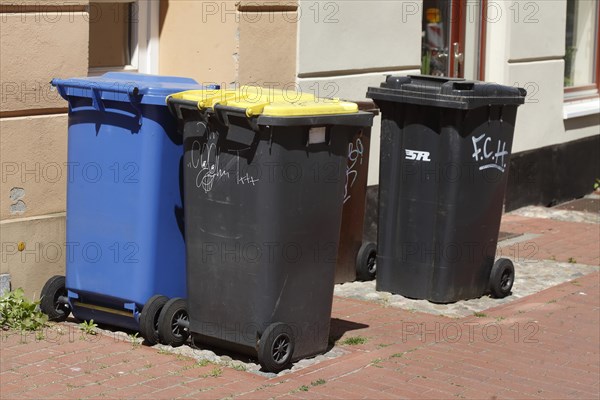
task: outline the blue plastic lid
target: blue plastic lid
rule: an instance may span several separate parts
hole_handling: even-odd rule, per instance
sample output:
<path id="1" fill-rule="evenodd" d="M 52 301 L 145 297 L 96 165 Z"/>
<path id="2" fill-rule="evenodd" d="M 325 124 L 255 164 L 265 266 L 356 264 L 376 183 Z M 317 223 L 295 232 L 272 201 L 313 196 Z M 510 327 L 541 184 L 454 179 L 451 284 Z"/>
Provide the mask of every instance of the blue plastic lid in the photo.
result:
<path id="1" fill-rule="evenodd" d="M 52 79 L 51 84 L 57 88 L 62 97 L 67 100 L 71 97 L 86 97 L 98 100 L 122 101 L 158 105 L 166 105 L 165 100 L 168 95 L 183 91 L 204 89 L 194 79 L 188 78 L 121 72 L 108 72 L 101 76 L 80 78 L 62 79 Z M 205 87 L 211 89 L 218 88 L 217 84 Z"/>

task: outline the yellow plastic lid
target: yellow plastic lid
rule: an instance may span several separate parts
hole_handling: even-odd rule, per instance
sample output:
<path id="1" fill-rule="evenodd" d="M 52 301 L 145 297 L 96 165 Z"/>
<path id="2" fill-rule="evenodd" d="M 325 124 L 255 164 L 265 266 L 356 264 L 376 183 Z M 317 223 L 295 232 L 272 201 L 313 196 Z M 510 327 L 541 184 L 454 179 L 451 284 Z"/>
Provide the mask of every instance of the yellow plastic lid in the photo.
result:
<path id="1" fill-rule="evenodd" d="M 217 104 L 230 107 L 243 109 L 248 117 L 261 115 L 282 117 L 323 115 L 350 114 L 359 112 L 357 103 L 341 101 L 337 99 L 318 98 L 311 94 L 296 91 L 265 88 L 250 86 L 243 86 L 238 89 L 212 89 L 187 91 L 174 94 L 168 97 L 197 103 L 199 109 L 213 108 Z"/>

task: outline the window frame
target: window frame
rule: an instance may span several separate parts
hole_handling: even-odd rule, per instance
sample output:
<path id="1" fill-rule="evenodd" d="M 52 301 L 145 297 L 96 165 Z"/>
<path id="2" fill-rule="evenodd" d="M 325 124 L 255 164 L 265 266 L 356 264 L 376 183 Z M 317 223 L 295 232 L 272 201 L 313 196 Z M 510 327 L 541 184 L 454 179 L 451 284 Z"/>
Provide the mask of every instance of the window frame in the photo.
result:
<path id="1" fill-rule="evenodd" d="M 487 22 L 488 0 L 479 0 L 479 9 L 477 33 L 477 44 L 476 48 L 478 52 L 475 54 L 477 58 L 477 65 L 475 69 L 476 76 L 471 79 L 485 81 L 485 63 L 487 47 Z M 466 37 L 466 27 L 468 15 L 467 6 L 470 0 L 453 0 L 457 2 L 452 4 L 456 9 L 453 13 L 453 18 L 460 22 L 458 26 L 453 34 L 460 44 L 462 53 L 465 53 Z M 465 69 L 463 60 L 462 72 L 461 77 L 465 79 Z M 452 72 L 451 77 L 454 73 L 454 58 L 450 66 Z"/>
<path id="2" fill-rule="evenodd" d="M 576 86 L 564 87 L 564 101 L 566 106 L 568 103 L 599 99 L 600 97 L 600 21 L 600 3 L 596 3 L 596 14 L 595 39 L 594 76 L 595 82 L 591 84 Z M 564 118 L 567 118 L 566 113 Z"/>
<path id="3" fill-rule="evenodd" d="M 131 63 L 128 65 L 112 67 L 94 67 L 88 68 L 88 76 L 98 76 L 108 72 L 135 72 L 151 74 L 157 74 L 159 69 L 158 46 L 159 48 L 158 32 L 160 5 L 160 1 L 134 0 L 94 0 L 89 2 L 108 3 L 132 3 L 137 10 L 136 16 L 137 20 L 131 23 L 135 26 L 131 28 Z"/>
<path id="4" fill-rule="evenodd" d="M 478 56 L 479 58 L 478 79 L 485 82 L 486 65 L 487 43 L 488 4 L 488 0 L 481 0 L 480 2 L 481 12 L 480 10 L 479 44 L 479 52 Z"/>

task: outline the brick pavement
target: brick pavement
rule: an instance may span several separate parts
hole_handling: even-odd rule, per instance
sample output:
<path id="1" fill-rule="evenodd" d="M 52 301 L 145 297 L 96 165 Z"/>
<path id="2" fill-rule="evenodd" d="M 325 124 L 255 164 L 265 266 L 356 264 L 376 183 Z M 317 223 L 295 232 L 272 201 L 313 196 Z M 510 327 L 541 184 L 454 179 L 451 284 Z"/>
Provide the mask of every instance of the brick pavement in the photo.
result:
<path id="1" fill-rule="evenodd" d="M 178 398 L 390 398 L 534 398 L 600 398 L 600 274 L 596 272 L 510 303 L 486 310 L 483 314 L 457 319 L 413 312 L 350 299 L 334 298 L 332 333 L 335 337 L 361 336 L 368 340 L 365 344 L 345 347 L 346 354 L 279 377 L 268 378 L 223 366 L 198 364 L 195 360 L 159 352 L 152 348 L 134 345 L 125 339 L 103 336 L 80 338 L 81 334 L 60 324 L 47 331 L 45 340 L 4 331 L 0 345 L 0 395 L 1 399 L 74 398 L 108 399 L 115 398 L 165 399 Z M 511 232 L 538 233 L 539 251 L 532 258 L 554 255 L 558 260 L 574 258 L 579 262 L 592 263 L 598 257 L 598 241 L 593 242 L 588 239 L 598 235 L 598 225 L 532 219 L 508 215 L 504 218 L 502 230 Z M 63 335 L 56 333 L 59 325 Z"/>
<path id="2" fill-rule="evenodd" d="M 539 259 L 553 260 L 565 262 L 575 262 L 588 265 L 600 266 L 600 225 L 596 224 L 569 222 L 538 218 L 531 218 L 508 214 L 503 216 L 500 231 L 523 234 L 527 233 L 541 235 L 532 239 L 524 241 L 503 250 L 503 254 L 520 259 Z"/>

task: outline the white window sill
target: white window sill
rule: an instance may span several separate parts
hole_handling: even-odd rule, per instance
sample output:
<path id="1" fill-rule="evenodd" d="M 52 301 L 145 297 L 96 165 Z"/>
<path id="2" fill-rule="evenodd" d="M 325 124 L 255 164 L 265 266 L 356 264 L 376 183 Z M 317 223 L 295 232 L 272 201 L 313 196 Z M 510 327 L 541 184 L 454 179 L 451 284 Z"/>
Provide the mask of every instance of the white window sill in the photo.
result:
<path id="1" fill-rule="evenodd" d="M 588 99 L 579 101 L 566 102 L 563 107 L 563 119 L 568 119 L 591 115 L 600 113 L 600 98 L 596 98 L 592 99 Z"/>

